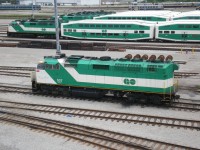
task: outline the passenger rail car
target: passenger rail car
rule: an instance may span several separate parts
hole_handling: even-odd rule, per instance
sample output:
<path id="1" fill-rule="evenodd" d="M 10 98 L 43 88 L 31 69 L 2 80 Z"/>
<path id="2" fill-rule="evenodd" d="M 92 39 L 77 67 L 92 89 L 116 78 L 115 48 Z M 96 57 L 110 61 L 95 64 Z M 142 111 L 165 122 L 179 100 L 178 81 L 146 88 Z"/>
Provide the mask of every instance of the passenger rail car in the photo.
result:
<path id="1" fill-rule="evenodd" d="M 107 15 L 96 17 L 93 19 L 100 20 L 138 20 L 151 21 L 155 22 L 170 21 L 172 17 L 180 13 L 178 12 L 169 11 L 163 10 L 165 11 L 161 11 L 157 10 L 159 11 L 129 11 L 113 14 Z"/>
<path id="2" fill-rule="evenodd" d="M 194 20 L 189 20 L 191 21 L 185 20 L 182 20 L 178 21 L 173 21 L 164 23 L 160 23 L 156 25 L 156 33 L 155 37 L 158 41 L 159 39 L 162 40 L 179 41 L 196 42 L 200 42 L 200 21 Z"/>
<path id="3" fill-rule="evenodd" d="M 32 74 L 32 86 L 33 92 L 51 93 L 62 94 L 69 96 L 75 96 L 94 97 L 99 98 L 109 93 L 116 97 L 121 97 L 126 96 L 129 101 L 136 102 L 148 102 L 156 104 L 160 104 L 163 102 L 171 103 L 175 98 L 179 98 L 176 94 L 177 90 L 176 86 L 174 83 L 174 71 L 179 69 L 178 65 L 172 62 L 172 56 L 165 57 L 162 55 L 157 58 L 157 60 L 155 54 L 148 58 L 145 54 L 142 58 L 140 55 L 130 56 L 128 58 L 114 59 L 110 58 L 109 56 L 97 58 L 98 57 L 87 57 L 76 55 L 74 55 L 67 57 L 63 54 L 60 55 L 45 57 L 44 60 L 37 65 L 37 69 Z"/>
<path id="4" fill-rule="evenodd" d="M 68 23 L 63 23 L 61 26 L 61 36 L 63 37 L 79 39 L 90 39 L 107 40 L 105 39 L 112 40 L 133 40 L 131 41 L 138 40 L 144 40 L 153 39 L 154 24 L 148 23 L 141 21 L 123 21 L 123 22 L 116 20 L 82 20 L 84 21 L 80 21 Z"/>
<path id="5" fill-rule="evenodd" d="M 39 5 L 32 5 L 34 6 L 30 5 L 0 5 L 0 10 L 33 10 L 31 9 L 37 10 L 41 10 L 41 6 Z"/>
<path id="6" fill-rule="evenodd" d="M 191 11 L 187 12 L 183 12 L 173 17 L 172 20 L 200 20 L 200 11 Z"/>
<path id="7" fill-rule="evenodd" d="M 138 4 L 136 5 L 132 4 L 134 5 L 129 5 L 129 10 L 163 10 L 164 8 L 165 7 L 161 4 Z"/>
<path id="8" fill-rule="evenodd" d="M 86 11 L 74 13 L 69 14 L 65 15 L 60 15 L 60 18 L 63 20 L 61 21 L 67 23 L 71 21 L 75 21 L 89 19 L 94 19 L 92 18 L 100 16 L 103 15 L 107 15 L 116 13 L 114 12 L 109 11 L 111 12 L 107 11 L 106 11 L 100 10 L 102 11 L 93 11 L 95 12 L 90 11 Z"/>

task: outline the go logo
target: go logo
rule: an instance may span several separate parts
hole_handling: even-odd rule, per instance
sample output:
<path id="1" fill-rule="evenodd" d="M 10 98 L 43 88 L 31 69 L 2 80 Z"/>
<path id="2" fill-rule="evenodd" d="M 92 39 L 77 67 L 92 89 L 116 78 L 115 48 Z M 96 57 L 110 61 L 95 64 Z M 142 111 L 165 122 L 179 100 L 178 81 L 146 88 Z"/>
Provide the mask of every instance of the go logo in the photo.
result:
<path id="1" fill-rule="evenodd" d="M 124 79 L 124 84 L 129 85 L 133 85 L 137 82 L 133 79 Z"/>

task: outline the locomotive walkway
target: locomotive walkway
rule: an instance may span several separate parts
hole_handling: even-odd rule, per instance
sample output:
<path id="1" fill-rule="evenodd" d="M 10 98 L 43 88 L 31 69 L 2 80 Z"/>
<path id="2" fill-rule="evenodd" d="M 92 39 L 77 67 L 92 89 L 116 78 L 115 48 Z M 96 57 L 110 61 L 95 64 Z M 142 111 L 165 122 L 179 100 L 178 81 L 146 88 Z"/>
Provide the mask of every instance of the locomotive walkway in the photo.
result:
<path id="1" fill-rule="evenodd" d="M 76 142 L 101 149 L 110 149 L 114 150 L 121 149 L 119 150 L 128 149 L 140 149 L 144 150 L 149 149 L 161 149 L 165 150 L 170 149 L 179 149 L 192 150 L 197 148 L 195 148 L 174 144 L 150 139 L 131 135 L 111 131 L 97 128 L 64 122 L 56 120 L 54 120 L 43 118 L 27 115 L 17 113 L 13 113 L 6 111 L 1 111 L 0 114 L 0 121 L 5 122 L 10 124 L 19 125 L 22 127 L 30 128 L 33 132 L 34 131 L 45 133 L 50 133 L 57 136 L 67 138 L 65 139 L 69 140 L 73 139 Z"/>

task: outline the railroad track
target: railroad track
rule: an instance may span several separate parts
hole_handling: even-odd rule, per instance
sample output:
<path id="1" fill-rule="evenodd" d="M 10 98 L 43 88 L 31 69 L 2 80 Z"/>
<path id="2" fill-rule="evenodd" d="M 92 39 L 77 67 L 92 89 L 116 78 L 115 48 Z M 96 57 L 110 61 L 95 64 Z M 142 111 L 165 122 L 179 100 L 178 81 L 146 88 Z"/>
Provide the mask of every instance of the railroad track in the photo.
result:
<path id="1" fill-rule="evenodd" d="M 91 119 L 95 119 L 108 120 L 126 123 L 134 123 L 157 126 L 163 126 L 175 128 L 173 127 L 179 128 L 195 130 L 200 130 L 200 121 L 198 120 L 193 120 L 183 119 L 168 117 L 154 116 L 150 115 L 136 114 L 125 113 L 109 111 L 97 110 L 90 109 L 76 108 L 70 107 L 54 106 L 50 105 L 34 104 L 9 101 L 0 101 L 0 108 L 4 110 L 11 109 L 16 110 L 31 111 L 43 113 L 54 114 L 69 116 L 68 115 L 75 117 L 82 117 Z"/>
<path id="2" fill-rule="evenodd" d="M 8 66 L 0 66 L 0 70 L 13 70 L 26 71 L 34 71 L 35 69 L 35 67 L 22 67 Z"/>
<path id="3" fill-rule="evenodd" d="M 32 89 L 29 87 L 14 86 L 9 86 L 5 84 L 6 85 L 2 84 L 0 86 L 0 91 L 3 92 L 8 92 L 21 93 L 28 94 L 32 94 Z"/>
<path id="4" fill-rule="evenodd" d="M 19 126 L 31 128 L 31 130 L 35 130 L 47 133 L 51 133 L 54 135 L 58 135 L 62 137 L 64 137 L 68 139 L 73 139 L 77 142 L 84 144 L 88 144 L 86 145 L 96 147 L 99 149 L 109 149 L 114 150 L 121 149 L 119 150 L 128 149 L 140 149 L 144 150 L 149 149 L 161 149 L 165 150 L 170 149 L 180 149 L 191 150 L 196 149 L 196 148 L 169 143 L 161 141 L 153 140 L 152 139 L 135 136 L 121 133 L 92 127 L 75 124 L 49 119 L 43 118 L 27 115 L 13 113 L 2 111 L 0 113 L 0 120 L 9 123 L 16 125 L 21 125 Z"/>
<path id="5" fill-rule="evenodd" d="M 60 39 L 61 43 L 64 44 L 63 46 L 64 48 L 62 49 L 68 50 L 64 45 L 69 44 L 75 42 L 78 44 L 81 44 L 85 42 L 90 43 L 100 43 L 105 45 L 100 49 L 107 50 L 114 48 L 112 47 L 122 48 L 128 50 L 136 50 L 134 49 L 141 50 L 155 50 L 159 51 L 163 50 L 170 51 L 191 51 L 195 50 L 195 52 L 199 52 L 200 46 L 199 44 L 195 43 L 172 43 L 168 42 L 170 43 L 146 42 L 141 42 L 140 44 L 137 42 L 133 42 L 115 41 L 96 41 L 88 40 L 90 41 L 76 40 L 70 40 Z M 0 40 L 5 41 L 26 42 L 28 48 L 47 48 L 45 45 L 45 47 L 41 46 L 41 43 L 43 42 L 47 43 L 47 39 L 42 39 L 44 38 L 39 39 L 40 37 L 36 38 L 38 39 L 28 38 L 20 38 L 10 37 L 0 36 Z M 86 49 L 90 50 L 90 47 L 89 49 L 83 46 L 77 49 L 87 50 Z M 48 42 L 55 42 L 55 40 L 53 39 L 48 39 Z M 48 48 L 53 49 L 53 46 L 48 47 Z M 98 49 L 95 50 L 99 51 Z"/>
<path id="6" fill-rule="evenodd" d="M 196 76 L 200 74 L 198 73 L 184 72 L 183 72 L 174 72 L 174 77 L 177 78 L 184 78 L 194 76 Z"/>
<path id="7" fill-rule="evenodd" d="M 59 95 L 47 94 L 49 95 L 37 93 L 32 93 L 32 91 L 31 87 L 26 87 L 18 86 L 14 85 L 0 84 L 0 92 L 20 93 L 32 95 L 39 96 L 59 98 L 64 98 L 68 99 L 69 98 L 61 95 Z M 181 111 L 187 111 L 196 112 L 200 111 L 200 104 L 195 103 L 183 102 L 173 102 L 171 106 L 166 106 L 164 107 L 170 108 Z M 124 102 L 123 99 L 117 99 L 117 100 L 110 97 L 106 97 L 100 100 L 102 102 L 122 103 Z M 91 101 L 92 99 L 85 98 L 81 98 L 69 97 L 72 99 L 78 99 Z M 137 103 L 136 105 L 138 105 Z"/>
<path id="8" fill-rule="evenodd" d="M 24 77 L 30 77 L 30 73 L 24 72 L 18 72 L 14 71 L 16 72 L 12 71 L 4 71 L 0 70 L 0 75 L 11 76 Z"/>
<path id="9" fill-rule="evenodd" d="M 172 102 L 174 103 L 170 106 L 173 108 L 182 110 L 185 109 L 187 111 L 200 111 L 200 104 L 198 103 L 194 103 L 180 102 Z"/>

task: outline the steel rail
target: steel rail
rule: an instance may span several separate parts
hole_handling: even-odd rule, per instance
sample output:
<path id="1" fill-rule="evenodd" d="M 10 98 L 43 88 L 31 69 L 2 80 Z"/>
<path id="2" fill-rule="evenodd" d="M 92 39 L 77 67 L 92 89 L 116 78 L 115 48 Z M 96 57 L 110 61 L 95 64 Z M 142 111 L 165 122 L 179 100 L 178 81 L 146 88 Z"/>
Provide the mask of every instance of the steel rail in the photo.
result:
<path id="1" fill-rule="evenodd" d="M 195 130 L 200 130 L 200 121 L 198 120 L 183 119 L 170 117 L 166 117 L 149 115 L 138 114 L 126 113 L 110 111 L 98 110 L 90 109 L 76 108 L 72 107 L 54 106 L 50 105 L 34 104 L 26 103 L 14 102 L 0 101 L 0 108 L 9 109 L 13 109 L 30 111 L 34 111 L 44 113 L 49 113 L 63 115 L 68 115 L 76 117 L 83 117 L 93 119 L 110 120 L 112 121 L 134 123 L 144 124 L 151 125 L 163 126 L 172 127 Z M 1 104 L 4 103 L 6 104 Z"/>
<path id="2" fill-rule="evenodd" d="M 0 120 L 17 124 L 24 126 L 29 127 L 32 129 L 40 130 L 53 133 L 59 135 L 66 137 L 72 138 L 81 141 L 83 140 L 79 138 L 80 135 L 84 137 L 84 142 L 94 145 L 101 146 L 108 146 L 106 145 L 113 146 L 112 142 L 116 143 L 121 145 L 114 145 L 114 147 L 109 147 L 111 148 L 118 149 L 122 149 L 128 147 L 128 148 L 149 149 L 184 149 L 189 150 L 198 149 L 196 148 L 191 147 L 175 144 L 169 143 L 141 137 L 125 134 L 107 130 L 86 126 L 75 124 L 60 121 L 56 120 L 41 118 L 33 116 L 16 113 L 13 113 L 2 111 L 1 112 Z M 103 145 L 99 145 L 99 142 L 95 143 L 95 144 L 90 141 L 88 141 L 88 137 L 92 138 L 92 141 L 95 142 L 94 138 L 100 139 L 100 143 Z M 102 144 L 102 140 L 106 140 L 106 142 Z M 30 119 L 27 122 L 26 119 Z M 110 141 L 112 143 L 107 143 Z"/>

